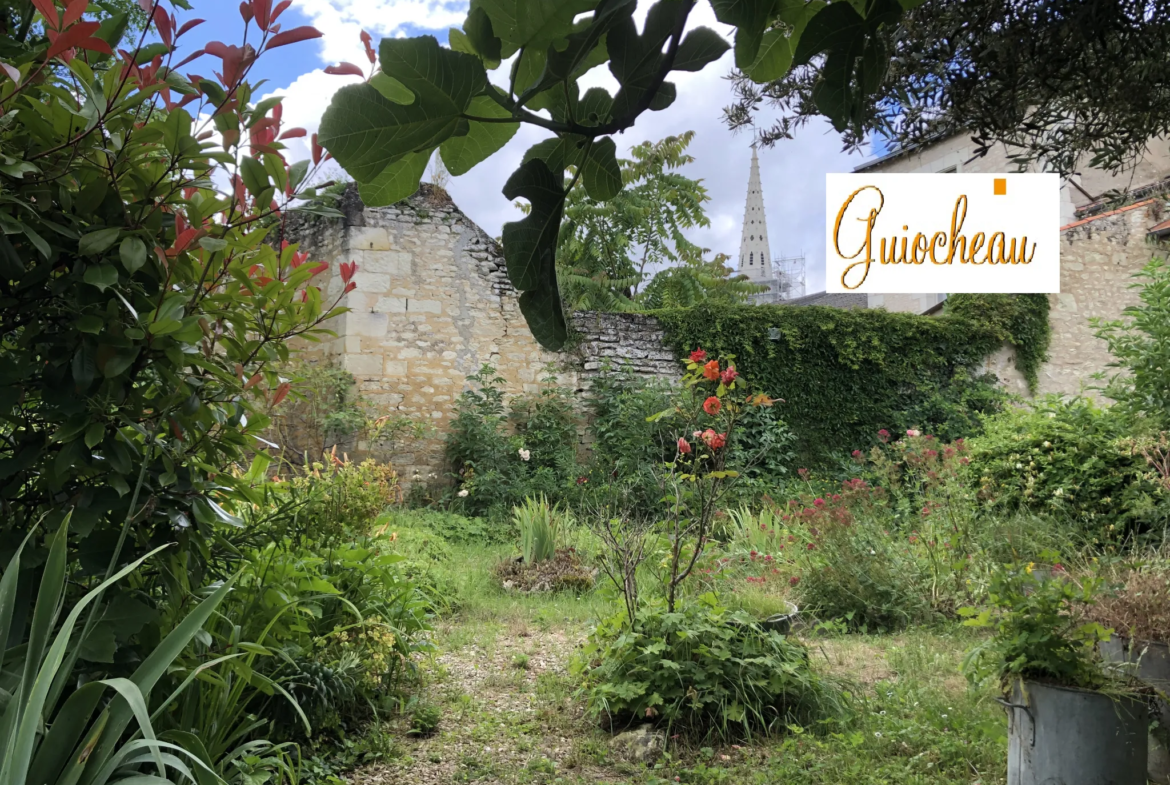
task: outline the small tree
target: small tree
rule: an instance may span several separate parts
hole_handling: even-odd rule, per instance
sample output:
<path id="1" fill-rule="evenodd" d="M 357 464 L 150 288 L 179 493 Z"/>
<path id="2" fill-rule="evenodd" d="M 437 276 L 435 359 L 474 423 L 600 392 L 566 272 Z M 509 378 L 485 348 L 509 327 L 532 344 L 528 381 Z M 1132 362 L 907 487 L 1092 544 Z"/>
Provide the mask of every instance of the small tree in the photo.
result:
<path id="1" fill-rule="evenodd" d="M 1129 287 L 1139 290 L 1140 304 L 1127 307 L 1123 312 L 1123 319 L 1107 321 L 1095 317 L 1091 322 L 1098 337 L 1106 342 L 1115 360 L 1109 365 L 1120 370 L 1108 379 L 1102 391 L 1131 415 L 1148 417 L 1158 429 L 1170 426 L 1170 269 L 1162 259 L 1154 258 L 1135 277 L 1139 281 Z"/>

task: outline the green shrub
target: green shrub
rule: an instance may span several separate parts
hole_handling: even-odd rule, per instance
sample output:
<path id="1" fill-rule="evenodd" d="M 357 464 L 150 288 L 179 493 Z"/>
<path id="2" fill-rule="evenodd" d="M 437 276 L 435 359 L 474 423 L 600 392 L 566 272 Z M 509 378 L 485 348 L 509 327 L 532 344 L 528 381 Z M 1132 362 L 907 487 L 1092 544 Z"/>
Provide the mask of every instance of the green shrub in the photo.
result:
<path id="1" fill-rule="evenodd" d="M 920 418 L 937 417 L 954 425 L 947 438 L 971 435 L 957 432 L 964 419 L 955 408 L 999 406 L 992 380 L 968 374 L 1003 343 L 999 329 L 961 317 L 931 317 L 866 309 L 848 310 L 827 307 L 751 306 L 702 306 L 661 311 L 656 314 L 677 357 L 683 357 L 698 345 L 713 355 L 735 355 L 738 366 L 759 388 L 786 400 L 778 411 L 795 435 L 794 449 L 802 466 L 829 465 L 838 454 L 871 444 L 877 428 L 898 431 L 916 427 L 938 434 L 941 422 Z"/>
<path id="2" fill-rule="evenodd" d="M 978 683 L 990 678 L 996 679 L 1007 692 L 1013 679 L 1043 680 L 1070 687 L 1095 688 L 1103 685 L 1105 678 L 1096 655 L 1096 644 L 1109 638 L 1110 631 L 1095 622 L 1084 622 L 1083 609 L 1092 602 L 1103 581 L 1093 576 L 1075 581 L 1060 569 L 1049 576 L 1038 574 L 1031 564 L 1007 564 L 996 572 L 990 588 L 990 609 L 963 608 L 962 614 L 969 617 L 966 625 L 992 628 L 993 635 L 971 649 L 964 660 L 963 671 L 973 683 Z"/>
<path id="3" fill-rule="evenodd" d="M 1101 540 L 1114 539 L 1133 531 L 1163 526 L 1167 519 L 1166 500 L 1141 452 L 1135 448 L 1131 436 L 1131 420 L 1112 408 L 1101 408 L 1082 396 L 1066 400 L 1048 397 L 1023 408 L 1011 408 L 987 420 L 984 435 L 970 441 L 972 479 L 984 504 L 994 511 L 1026 511 L 1056 516 L 1066 521 L 1079 536 Z"/>
<path id="4" fill-rule="evenodd" d="M 591 714 L 608 717 L 616 726 L 651 719 L 666 723 L 671 730 L 699 737 L 715 736 L 733 739 L 795 723 L 803 725 L 840 714 L 842 695 L 812 670 L 806 649 L 794 640 L 773 632 L 765 632 L 746 614 L 723 609 L 709 593 L 681 606 L 676 613 L 666 613 L 661 605 L 642 606 L 632 626 L 624 612 L 598 625 L 573 664 L 574 673 L 581 679 L 580 691 Z"/>
<path id="5" fill-rule="evenodd" d="M 1139 290 L 1140 303 L 1124 309 L 1122 320 L 1106 321 L 1098 319 L 1091 320 L 1098 338 L 1105 340 L 1111 353 L 1116 359 L 1111 365 L 1120 371 L 1109 379 L 1104 392 L 1131 416 L 1149 418 L 1159 430 L 1170 427 L 1170 385 L 1166 369 L 1170 367 L 1170 269 L 1162 259 L 1155 258 L 1134 277 L 1139 280 L 1131 287 Z"/>
<path id="6" fill-rule="evenodd" d="M 442 718 L 442 711 L 440 707 L 433 704 L 420 702 L 415 704 L 412 710 L 409 733 L 413 735 L 424 736 L 432 735 L 438 728 Z"/>
<path id="7" fill-rule="evenodd" d="M 475 386 L 463 392 L 456 404 L 456 414 L 446 440 L 446 457 L 459 486 L 453 507 L 474 516 L 484 516 L 497 521 L 505 519 L 511 507 L 534 495 L 544 494 L 555 501 L 564 497 L 577 474 L 575 446 L 577 442 L 576 426 L 570 393 L 555 384 L 555 376 L 545 376 L 542 392 L 512 400 L 510 416 L 505 404 L 502 379 L 490 365 L 484 365 L 477 374 L 467 377 Z"/>

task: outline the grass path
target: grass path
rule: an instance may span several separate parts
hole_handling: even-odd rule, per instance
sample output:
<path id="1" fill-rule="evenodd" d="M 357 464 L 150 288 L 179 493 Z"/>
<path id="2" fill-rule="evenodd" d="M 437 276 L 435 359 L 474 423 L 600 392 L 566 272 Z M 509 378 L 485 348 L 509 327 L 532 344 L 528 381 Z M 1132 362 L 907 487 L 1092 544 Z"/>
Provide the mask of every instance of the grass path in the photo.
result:
<path id="1" fill-rule="evenodd" d="M 916 630 L 893 636 L 845 636 L 807 640 L 815 667 L 840 678 L 853 697 L 854 717 L 830 728 L 802 729 L 737 745 L 672 747 L 656 768 L 648 769 L 615 759 L 607 746 L 611 736 L 585 717 L 568 670 L 573 651 L 607 607 L 598 596 L 514 597 L 493 590 L 485 575 L 472 570 L 460 594 L 468 600 L 458 614 L 438 624 L 435 633 L 436 654 L 426 663 L 424 697 L 442 709 L 439 731 L 427 738 L 407 737 L 405 722 L 389 730 L 397 737 L 396 756 L 352 773 L 353 785 L 449 785 L 468 782 L 489 785 L 668 785 L 675 782 L 697 785 L 759 785 L 794 782 L 810 785 L 998 785 L 1004 781 L 1006 746 L 995 734 L 1007 724 L 988 693 L 970 692 L 957 672 L 962 652 L 973 640 L 964 629 Z"/>

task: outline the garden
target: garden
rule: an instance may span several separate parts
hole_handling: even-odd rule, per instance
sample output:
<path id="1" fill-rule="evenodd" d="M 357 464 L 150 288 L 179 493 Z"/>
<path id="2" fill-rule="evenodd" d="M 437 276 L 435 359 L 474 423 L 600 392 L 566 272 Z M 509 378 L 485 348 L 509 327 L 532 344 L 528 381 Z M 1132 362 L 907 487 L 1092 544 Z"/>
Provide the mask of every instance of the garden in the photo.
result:
<path id="1" fill-rule="evenodd" d="M 281 27 L 291 2 L 243 1 L 239 39 L 182 49 L 200 24 L 186 3 L 33 0 L 0 8 L 0 564 L 0 785 L 278 785 L 360 783 L 972 783 L 1075 781 L 1093 771 L 1123 783 L 1170 780 L 1167 697 L 1170 481 L 1170 268 L 1154 259 L 1136 281 L 1141 300 L 1118 321 L 1094 325 L 1117 362 L 1093 397 L 1012 400 L 978 366 L 1006 341 L 1031 385 L 1046 354 L 1046 296 L 953 296 L 944 317 L 744 306 L 745 289 L 691 249 L 692 270 L 625 297 L 600 285 L 629 271 L 600 269 L 577 247 L 575 301 L 653 308 L 679 358 L 677 380 L 647 380 L 625 367 L 604 367 L 582 394 L 564 387 L 554 364 L 534 392 L 510 396 L 490 364 L 468 378 L 445 436 L 447 473 L 402 478 L 394 459 L 430 428 L 365 401 L 348 373 L 312 359 L 357 283 L 354 262 L 329 265 L 302 249 L 289 229 L 296 213 L 340 218 L 326 168 L 335 156 L 372 206 L 411 194 L 436 148 L 456 175 L 493 153 L 525 122 L 551 131 L 504 188 L 530 202 L 528 217 L 503 227 L 507 268 L 534 336 L 548 347 L 571 346 L 554 258 L 564 207 L 588 239 L 593 204 L 616 199 L 627 172 L 675 167 L 690 137 L 644 147 L 619 166 L 612 136 L 675 99 L 671 70 L 701 70 L 731 47 L 710 29 L 686 30 L 692 3 L 659 2 L 638 31 L 632 2 L 541 4 L 543 23 L 477 1 L 448 49 L 429 37 L 362 41 L 369 64 L 330 67 L 364 81 L 341 90 L 316 135 L 285 123 L 281 101 L 249 78 L 266 53 L 321 37 L 314 27 Z M 764 84 L 812 62 L 834 64 L 814 93 L 825 115 L 843 127 L 866 110 L 888 33 L 918 2 L 763 4 L 717 0 L 716 18 L 735 27 L 738 76 Z M 577 77 L 606 61 L 621 90 L 578 90 Z M 485 76 L 513 57 L 507 94 Z M 289 161 L 293 139 L 309 140 L 310 161 Z"/>

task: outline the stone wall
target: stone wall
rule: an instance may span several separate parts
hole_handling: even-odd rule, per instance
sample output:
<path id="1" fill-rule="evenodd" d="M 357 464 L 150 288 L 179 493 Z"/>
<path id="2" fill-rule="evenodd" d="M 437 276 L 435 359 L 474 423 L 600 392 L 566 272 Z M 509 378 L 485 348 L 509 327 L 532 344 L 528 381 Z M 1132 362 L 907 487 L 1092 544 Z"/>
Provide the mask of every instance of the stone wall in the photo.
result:
<path id="1" fill-rule="evenodd" d="M 1109 373 L 1108 364 L 1112 359 L 1104 342 L 1096 337 L 1090 323 L 1091 318 L 1118 319 L 1126 307 L 1138 302 L 1138 292 L 1129 288 L 1134 281 L 1133 277 L 1154 255 L 1165 255 L 1165 250 L 1146 239 L 1149 228 L 1163 218 L 1164 209 L 1161 200 L 1148 200 L 1064 226 L 1062 232 L 1060 293 L 1050 295 L 1052 337 L 1049 360 L 1039 372 L 1039 394 L 1053 393 L 1071 395 L 1085 392 L 1093 374 L 1103 371 Z M 1009 389 L 1025 393 L 1026 384 L 1014 365 L 1014 353 L 1007 349 L 988 359 L 987 368 L 999 375 Z"/>
<path id="2" fill-rule="evenodd" d="M 579 335 L 570 353 L 548 353 L 535 342 L 519 310 L 517 297 L 505 274 L 501 248 L 453 204 L 446 194 L 425 185 L 413 198 L 388 208 L 365 208 L 352 187 L 340 201 L 344 219 L 304 218 L 290 227 L 290 235 L 316 258 L 330 262 L 330 278 L 322 283 L 331 300 L 343 290 L 337 271 L 338 263 L 357 262 L 356 289 L 343 297 L 340 304 L 352 310 L 327 324 L 338 338 L 318 346 L 301 346 L 308 360 L 334 362 L 353 374 L 361 392 L 381 413 L 405 416 L 433 424 L 433 435 L 398 451 L 394 458 L 402 478 L 442 473 L 443 438 L 467 378 L 487 362 L 495 368 L 509 395 L 537 392 L 549 367 L 556 371 L 560 384 L 582 391 L 606 360 L 629 363 L 641 375 L 671 377 L 679 370 L 655 320 L 642 315 L 582 313 L 574 321 Z M 368 445 L 353 445 L 360 454 Z"/>

